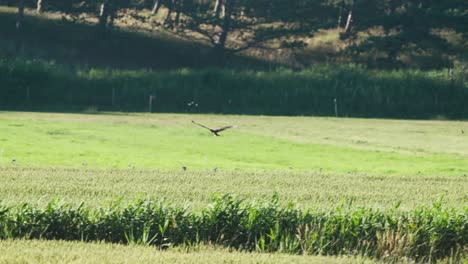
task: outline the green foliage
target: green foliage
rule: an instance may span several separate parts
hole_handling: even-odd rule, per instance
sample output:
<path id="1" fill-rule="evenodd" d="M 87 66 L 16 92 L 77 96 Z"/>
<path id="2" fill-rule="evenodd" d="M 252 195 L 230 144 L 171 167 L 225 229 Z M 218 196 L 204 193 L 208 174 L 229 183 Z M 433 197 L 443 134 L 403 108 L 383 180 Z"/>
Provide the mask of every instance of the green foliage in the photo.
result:
<path id="1" fill-rule="evenodd" d="M 158 202 L 141 200 L 123 207 L 119 203 L 93 210 L 82 205 L 75 207 L 64 205 L 57 201 L 52 202 L 42 209 L 29 204 L 25 204 L 3 209 L 0 220 L 0 239 L 13 238 L 74 240 L 153 245 L 164 248 L 174 245 L 215 244 L 233 248 L 251 251 L 333 255 L 347 254 L 396 259 L 410 258 L 421 261 L 428 261 L 449 257 L 456 258 L 460 256 L 467 242 L 468 210 L 445 209 L 439 204 L 406 212 L 396 210 L 380 211 L 365 208 L 351 209 L 342 205 L 331 211 L 303 211 L 296 209 L 291 205 L 284 207 L 279 206 L 276 195 L 270 202 L 263 203 L 240 200 L 228 195 L 214 197 L 212 204 L 198 212 L 193 212 Z"/>
<path id="2" fill-rule="evenodd" d="M 0 61 L 0 109 L 60 109 L 66 111 L 86 108 L 92 105 L 104 110 L 143 111 L 147 109 L 148 95 L 156 95 L 155 112 L 182 112 L 283 115 L 334 115 L 333 99 L 337 97 L 339 116 L 411 118 L 428 118 L 436 116 L 444 116 L 448 118 L 466 118 L 468 114 L 468 91 L 466 81 L 461 77 L 452 79 L 443 71 L 422 72 L 410 70 L 392 71 L 371 71 L 357 65 L 322 65 L 296 72 L 285 69 L 261 72 L 214 69 L 195 70 L 187 69 L 168 71 L 122 71 L 93 68 L 89 69 L 73 69 L 58 65 L 36 61 L 8 60 L 4 59 Z"/>

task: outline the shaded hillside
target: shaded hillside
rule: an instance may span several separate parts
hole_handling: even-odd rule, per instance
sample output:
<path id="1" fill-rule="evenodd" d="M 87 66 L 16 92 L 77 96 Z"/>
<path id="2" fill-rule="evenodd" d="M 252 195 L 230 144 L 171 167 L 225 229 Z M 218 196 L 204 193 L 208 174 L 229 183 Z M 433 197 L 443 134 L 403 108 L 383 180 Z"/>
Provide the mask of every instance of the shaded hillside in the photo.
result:
<path id="1" fill-rule="evenodd" d="M 227 35 L 223 66 L 241 68 L 270 68 L 276 65 L 297 68 L 309 67 L 317 63 L 358 63 L 373 69 L 400 69 L 407 68 L 428 70 L 454 68 L 460 71 L 467 71 L 468 41 L 466 37 L 467 31 L 463 22 L 468 15 L 461 12 L 433 18 L 441 23 L 429 23 L 427 27 L 412 24 L 408 19 L 411 10 L 401 13 L 396 12 L 394 17 L 378 19 L 372 15 L 355 23 L 353 28 L 348 32 L 336 27 L 331 17 L 334 11 L 331 5 L 323 14 L 310 13 L 315 17 L 311 21 L 303 22 L 301 17 L 293 19 L 297 12 L 279 13 L 262 24 L 244 25 L 242 19 L 239 26 L 231 29 Z M 112 27 L 103 29 L 98 23 L 94 8 L 82 10 L 77 7 L 72 15 L 55 10 L 38 14 L 27 8 L 20 35 L 14 26 L 17 21 L 17 7 L 0 7 L 0 53 L 6 53 L 15 56 L 20 53 L 30 59 L 38 58 L 66 63 L 125 69 L 148 68 L 154 69 L 197 68 L 220 66 L 218 55 L 219 49 L 209 39 L 216 40 L 221 29 L 216 23 L 212 25 L 203 20 L 200 28 L 191 26 L 196 20 L 198 10 L 182 12 L 180 24 L 166 23 L 168 10 L 164 5 L 156 16 L 151 16 L 148 11 L 137 6 L 132 6 L 117 12 Z M 423 20 L 429 20 L 436 14 L 430 13 L 417 13 Z M 301 24 L 297 28 L 285 29 L 280 23 Z M 252 44 L 242 36 L 257 36 Z M 259 20 L 265 18 L 263 13 L 253 13 Z M 381 10 L 366 10 L 370 12 L 384 12 Z M 239 48 L 243 52 L 234 52 Z M 361 10 L 360 16 L 366 15 Z M 271 26 L 273 28 L 259 29 Z"/>
<path id="2" fill-rule="evenodd" d="M 103 31 L 94 25 L 87 23 L 73 23 L 69 21 L 57 18 L 57 13 L 47 16 L 25 15 L 23 30 L 21 34 L 22 41 L 19 53 L 15 51 L 15 43 L 17 36 L 15 25 L 16 18 L 15 9 L 11 8 L 2 8 L 0 12 L 0 55 L 12 57 L 20 56 L 26 59 L 40 59 L 48 61 L 54 61 L 64 64 L 120 69 L 157 69 L 196 68 L 215 66 L 216 62 L 210 48 L 198 42 L 189 42 L 168 33 L 160 32 L 152 33 L 141 31 L 132 31 L 116 28 L 112 30 Z M 229 66 L 241 66 L 261 67 L 267 64 L 254 59 L 241 56 L 231 56 Z"/>

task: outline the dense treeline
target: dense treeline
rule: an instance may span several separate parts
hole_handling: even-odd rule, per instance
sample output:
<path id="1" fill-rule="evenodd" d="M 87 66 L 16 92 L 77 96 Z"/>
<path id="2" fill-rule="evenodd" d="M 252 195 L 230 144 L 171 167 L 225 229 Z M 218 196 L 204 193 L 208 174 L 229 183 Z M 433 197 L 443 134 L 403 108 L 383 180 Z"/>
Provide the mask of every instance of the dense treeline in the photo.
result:
<path id="1" fill-rule="evenodd" d="M 29 204 L 18 205 L 12 208 L 0 206 L 0 239 L 15 239 L 19 238 L 94 241 L 102 241 L 118 243 L 153 245 L 163 248 L 180 245 L 195 246 L 200 243 L 213 244 L 249 251 L 331 255 L 348 254 L 383 258 L 393 261 L 406 258 L 417 261 L 426 262 L 446 258 L 456 262 L 466 249 L 468 238 L 468 215 L 466 210 L 443 209 L 439 203 L 430 208 L 420 208 L 407 212 L 402 212 L 396 209 L 385 211 L 369 209 L 351 209 L 341 206 L 334 210 L 325 212 L 297 210 L 292 204 L 286 207 L 280 206 L 276 197 L 265 203 L 249 203 L 227 195 L 214 198 L 213 204 L 197 212 L 152 201 L 139 201 L 125 206 L 118 203 L 96 209 L 89 208 L 82 204 L 76 207 L 53 201 L 43 209 Z"/>
<path id="2" fill-rule="evenodd" d="M 179 112 L 286 115 L 335 115 L 334 100 L 337 98 L 338 116 L 414 118 L 466 118 L 468 114 L 468 88 L 458 79 L 451 79 L 446 72 L 392 71 L 370 71 L 357 65 L 327 66 L 318 66 L 300 71 L 281 69 L 270 71 L 241 71 L 222 69 L 155 71 L 117 71 L 93 69 L 68 69 L 64 66 L 37 62 L 27 63 L 3 60 L 0 64 L 0 82 L 3 87 L 0 91 L 0 107 L 4 109 L 42 110 L 51 109 L 70 111 L 91 108 L 102 110 L 138 111 L 147 111 L 150 95 L 156 96 L 152 110 L 159 112 Z"/>

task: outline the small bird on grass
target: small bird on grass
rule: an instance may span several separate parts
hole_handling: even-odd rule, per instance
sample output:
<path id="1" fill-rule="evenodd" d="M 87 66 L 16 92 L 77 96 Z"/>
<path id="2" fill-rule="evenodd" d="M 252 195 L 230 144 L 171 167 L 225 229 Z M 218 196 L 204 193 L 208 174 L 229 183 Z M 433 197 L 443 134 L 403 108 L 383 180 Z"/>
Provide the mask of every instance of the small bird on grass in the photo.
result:
<path id="1" fill-rule="evenodd" d="M 207 127 L 192 120 L 192 124 L 193 123 L 208 130 L 215 136 L 220 136 L 219 133 L 223 131 L 229 129 L 234 127 L 232 126 L 227 126 L 220 128 L 216 129 L 212 129 Z"/>

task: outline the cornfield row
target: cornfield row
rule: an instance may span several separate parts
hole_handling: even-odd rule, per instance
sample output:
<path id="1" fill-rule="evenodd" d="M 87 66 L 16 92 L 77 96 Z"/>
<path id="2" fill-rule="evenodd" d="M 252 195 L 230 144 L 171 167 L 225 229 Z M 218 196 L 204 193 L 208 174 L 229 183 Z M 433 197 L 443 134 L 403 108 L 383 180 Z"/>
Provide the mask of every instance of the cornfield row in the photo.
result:
<path id="1" fill-rule="evenodd" d="M 302 211 L 297 209 L 291 204 L 285 207 L 280 206 L 276 196 L 269 202 L 248 202 L 225 195 L 213 197 L 213 202 L 206 208 L 196 212 L 168 205 L 162 202 L 140 200 L 125 206 L 118 202 L 96 209 L 87 208 L 84 204 L 73 206 L 54 201 L 42 208 L 29 204 L 24 204 L 13 207 L 0 206 L 0 239 L 26 238 L 31 239 L 102 241 L 117 243 L 153 245 L 162 248 L 174 246 L 191 246 L 201 244 L 214 244 L 247 251 L 270 252 L 282 252 L 294 254 L 313 254 L 332 255 L 349 254 L 388 259 L 398 259 L 407 258 L 418 261 L 430 261 L 443 258 L 458 259 L 466 253 L 468 236 L 468 210 L 445 209 L 438 203 L 429 208 L 423 207 L 405 213 L 396 208 L 386 211 L 371 209 L 352 209 L 346 206 L 340 206 L 329 212 Z"/>

